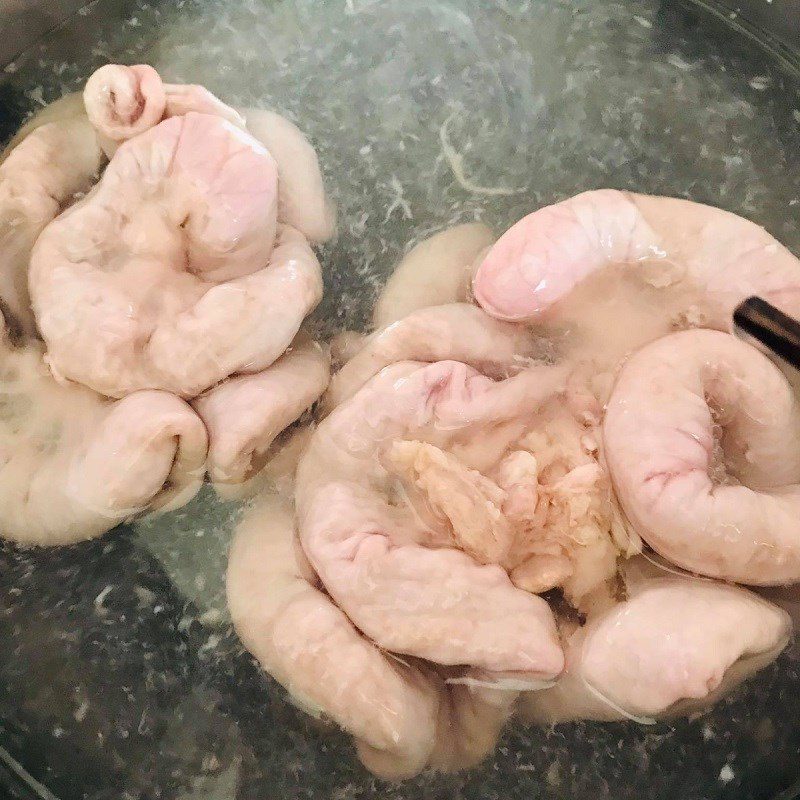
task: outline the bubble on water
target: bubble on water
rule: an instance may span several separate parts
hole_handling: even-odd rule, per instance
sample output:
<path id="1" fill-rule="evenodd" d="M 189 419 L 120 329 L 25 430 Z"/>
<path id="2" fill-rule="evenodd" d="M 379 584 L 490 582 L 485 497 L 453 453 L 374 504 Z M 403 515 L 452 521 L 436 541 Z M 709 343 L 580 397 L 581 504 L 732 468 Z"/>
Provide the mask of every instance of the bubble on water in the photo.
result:
<path id="1" fill-rule="evenodd" d="M 735 774 L 730 764 L 725 764 L 721 769 L 719 773 L 719 782 L 725 784 L 729 783 L 735 778 Z"/>

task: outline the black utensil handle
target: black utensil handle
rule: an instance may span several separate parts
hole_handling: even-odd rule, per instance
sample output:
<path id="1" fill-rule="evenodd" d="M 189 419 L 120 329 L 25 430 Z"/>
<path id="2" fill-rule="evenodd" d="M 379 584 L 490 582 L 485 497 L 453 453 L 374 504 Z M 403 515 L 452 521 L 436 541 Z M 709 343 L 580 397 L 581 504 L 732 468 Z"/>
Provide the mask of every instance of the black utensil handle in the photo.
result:
<path id="1" fill-rule="evenodd" d="M 784 313 L 760 297 L 753 296 L 743 301 L 734 311 L 733 318 L 735 326 L 761 343 L 770 350 L 800 370 L 800 322 Z"/>

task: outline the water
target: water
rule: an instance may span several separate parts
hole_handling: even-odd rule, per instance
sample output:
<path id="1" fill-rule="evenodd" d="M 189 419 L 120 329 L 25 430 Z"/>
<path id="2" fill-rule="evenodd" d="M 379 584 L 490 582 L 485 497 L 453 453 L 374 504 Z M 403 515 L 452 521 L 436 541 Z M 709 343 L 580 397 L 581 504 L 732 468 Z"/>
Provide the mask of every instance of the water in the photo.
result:
<path id="1" fill-rule="evenodd" d="M 316 146 L 341 218 L 339 236 L 322 250 L 327 295 L 314 320 L 324 336 L 366 324 L 379 288 L 399 256 L 430 233 L 457 222 L 481 220 L 499 231 L 537 206 L 601 185 L 680 196 L 717 205 L 753 219 L 800 254 L 797 92 L 779 73 L 727 38 L 728 54 L 655 0 L 565 2 L 374 0 L 259 2 L 255 0 L 171 0 L 150 2 L 101 2 L 0 73 L 0 123 L 9 136 L 29 111 L 81 85 L 92 69 L 109 60 L 150 61 L 171 80 L 203 83 L 232 104 L 271 106 L 300 124 Z M 798 775 L 796 663 L 791 654 L 704 718 L 656 726 L 575 724 L 552 731 L 513 729 L 506 733 L 494 758 L 473 772 L 453 777 L 426 776 L 399 786 L 381 785 L 359 767 L 345 738 L 305 717 L 252 665 L 226 623 L 221 582 L 229 538 L 238 510 L 203 495 L 181 512 L 71 548 L 39 554 L 0 549 L 0 641 L 10 643 L 0 658 L 0 718 L 4 746 L 55 793 L 64 798 L 232 797 L 253 798 L 410 799 L 600 797 L 762 798 Z M 101 24 L 101 7 L 118 20 Z"/>

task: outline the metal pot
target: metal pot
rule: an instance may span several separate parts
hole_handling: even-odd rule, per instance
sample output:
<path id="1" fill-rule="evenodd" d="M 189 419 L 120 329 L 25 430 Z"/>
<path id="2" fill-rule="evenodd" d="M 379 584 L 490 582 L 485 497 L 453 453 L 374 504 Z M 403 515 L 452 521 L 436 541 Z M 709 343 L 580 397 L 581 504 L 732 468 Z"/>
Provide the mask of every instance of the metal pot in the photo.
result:
<path id="1" fill-rule="evenodd" d="M 82 83 L 93 68 L 106 61 L 152 62 L 172 79 L 204 83 L 234 104 L 272 105 L 297 120 L 316 142 L 340 211 L 340 235 L 323 252 L 328 287 L 317 321 L 325 333 L 365 324 L 375 292 L 398 256 L 414 241 L 452 222 L 481 218 L 500 231 L 532 208 L 590 187 L 613 186 L 707 201 L 755 219 L 800 254 L 800 101 L 800 9 L 792 0 L 661 3 L 656 0 L 461 0 L 457 2 L 414 0 L 95 0 L 0 0 L 0 142 L 11 135 L 28 112 Z M 555 730 L 511 729 L 486 765 L 462 776 L 427 775 L 398 786 L 379 785 L 358 766 L 345 738 L 295 709 L 242 652 L 226 620 L 223 580 L 227 542 L 237 510 L 203 495 L 188 508 L 160 521 L 122 528 L 101 540 L 54 551 L 22 551 L 0 544 L 0 776 L 19 797 L 62 798 L 395 798 L 615 798 L 788 798 L 800 771 L 800 700 L 797 653 L 794 649 L 702 718 L 642 728 L 634 724 L 572 724 Z M 474 188 L 459 182 L 442 147 L 443 137 L 462 154 Z"/>

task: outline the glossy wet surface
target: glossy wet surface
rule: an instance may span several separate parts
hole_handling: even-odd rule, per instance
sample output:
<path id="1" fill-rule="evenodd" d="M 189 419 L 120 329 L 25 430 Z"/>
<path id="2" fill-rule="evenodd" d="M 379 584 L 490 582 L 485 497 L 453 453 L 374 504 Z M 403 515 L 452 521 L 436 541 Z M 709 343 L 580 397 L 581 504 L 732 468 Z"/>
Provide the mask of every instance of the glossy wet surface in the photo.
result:
<path id="1" fill-rule="evenodd" d="M 365 324 L 376 292 L 397 258 L 416 241 L 451 223 L 480 219 L 500 231 L 534 207 L 601 185 L 707 201 L 755 220 L 800 254 L 799 100 L 777 71 L 745 54 L 725 58 L 690 22 L 650 1 L 426 3 L 421 0 L 263 3 L 256 0 L 101 3 L 0 74 L 0 139 L 9 136 L 29 110 L 81 84 L 93 68 L 108 60 L 150 61 L 171 80 L 203 83 L 233 104 L 271 106 L 295 119 L 316 145 L 340 213 L 340 235 L 322 251 L 327 295 L 316 317 L 323 333 Z M 426 776 L 396 787 L 379 783 L 359 766 L 346 738 L 295 709 L 242 651 L 226 620 L 223 583 L 227 544 L 238 512 L 234 505 L 221 505 L 206 491 L 186 509 L 159 520 L 116 531 L 97 542 L 60 550 L 26 552 L 0 547 L 0 745 L 59 798 L 300 798 L 363 799 L 666 798 L 767 798 L 800 775 L 800 698 L 797 654 L 793 651 L 703 718 L 651 727 L 582 723 L 549 731 L 513 728 L 481 769 L 456 777 Z M 117 22 L 100 24 L 101 7 L 119 15 Z"/>

